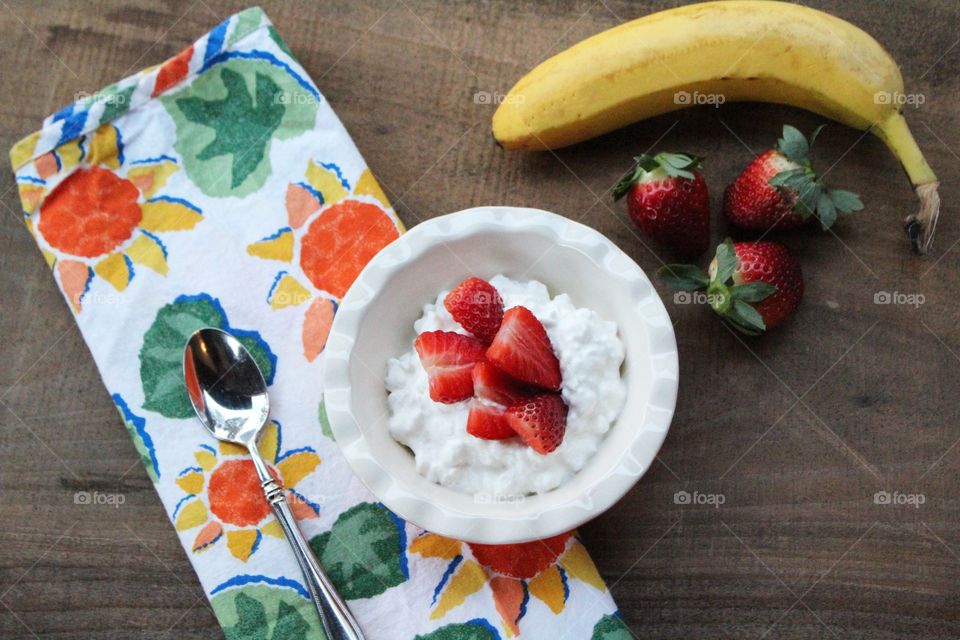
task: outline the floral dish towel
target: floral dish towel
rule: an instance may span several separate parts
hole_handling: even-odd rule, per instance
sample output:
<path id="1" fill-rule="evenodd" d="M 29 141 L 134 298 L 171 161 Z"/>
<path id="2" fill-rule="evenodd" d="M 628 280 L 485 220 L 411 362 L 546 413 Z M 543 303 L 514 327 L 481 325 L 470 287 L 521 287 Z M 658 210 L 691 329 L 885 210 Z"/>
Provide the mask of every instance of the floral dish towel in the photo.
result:
<path id="1" fill-rule="evenodd" d="M 252 351 L 270 384 L 273 411 L 261 449 L 296 500 L 291 501 L 315 552 L 371 638 L 451 640 L 629 638 L 607 589 L 581 543 L 571 534 L 525 545 L 494 547 L 471 545 L 419 530 L 378 504 L 345 465 L 326 422 L 321 387 L 324 345 L 338 302 L 367 261 L 404 229 L 335 113 L 260 9 L 253 7 L 226 20 L 179 55 L 55 113 L 10 151 L 26 225 L 48 262 L 228 639 L 296 640 L 323 637 L 295 561 L 261 493 L 253 466 L 241 449 L 215 442 L 195 419 L 181 380 L 181 354 L 187 336 L 197 328 L 216 325 L 233 333 Z"/>

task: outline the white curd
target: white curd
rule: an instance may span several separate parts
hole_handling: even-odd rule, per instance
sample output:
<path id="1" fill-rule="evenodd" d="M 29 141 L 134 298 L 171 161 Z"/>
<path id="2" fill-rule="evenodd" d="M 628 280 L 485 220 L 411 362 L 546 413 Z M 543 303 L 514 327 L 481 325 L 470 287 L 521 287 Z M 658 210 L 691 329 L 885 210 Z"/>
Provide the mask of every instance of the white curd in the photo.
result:
<path id="1" fill-rule="evenodd" d="M 417 472 L 433 482 L 471 495 L 484 494 L 498 500 L 553 490 L 579 471 L 593 455 L 624 405 L 627 390 L 620 374 L 625 352 L 615 323 L 603 320 L 593 310 L 576 307 L 565 293 L 551 298 L 546 286 L 537 281 L 517 282 L 499 274 L 490 281 L 503 298 L 505 308 L 524 305 L 543 323 L 559 361 L 563 379 L 562 396 L 570 409 L 563 443 L 548 455 L 538 453 L 517 438 L 499 441 L 478 439 L 466 432 L 469 400 L 454 404 L 438 404 L 429 397 L 427 375 L 414 348 L 388 362 L 386 381 L 390 410 L 389 429 L 393 438 L 413 451 Z M 417 334 L 438 330 L 467 333 L 444 308 L 443 301 L 448 292 L 443 291 L 435 303 L 425 304 L 422 317 L 413 324 Z"/>

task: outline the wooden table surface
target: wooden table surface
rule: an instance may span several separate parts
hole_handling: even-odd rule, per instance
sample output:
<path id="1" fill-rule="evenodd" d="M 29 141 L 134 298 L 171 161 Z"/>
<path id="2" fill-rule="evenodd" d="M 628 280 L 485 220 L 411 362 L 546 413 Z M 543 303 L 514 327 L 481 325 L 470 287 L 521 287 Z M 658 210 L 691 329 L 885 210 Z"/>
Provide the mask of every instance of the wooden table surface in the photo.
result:
<path id="1" fill-rule="evenodd" d="M 923 259 L 910 254 L 899 222 L 916 204 L 900 168 L 878 140 L 836 124 L 817 143 L 815 162 L 830 170 L 830 182 L 862 193 L 867 209 L 839 223 L 835 235 L 808 231 L 780 238 L 801 256 L 808 289 L 798 314 L 764 339 L 741 340 L 699 305 L 677 305 L 658 283 L 676 325 L 682 372 L 677 416 L 656 464 L 627 498 L 581 531 L 633 632 L 640 638 L 955 638 L 960 636 L 960 445 L 960 283 L 958 268 L 960 152 L 960 8 L 954 0 L 809 1 L 870 31 L 900 62 L 908 93 L 923 95 L 923 104 L 906 110 L 915 135 L 942 181 L 943 210 L 935 252 Z M 682 1 L 557 0 L 438 3 L 415 0 L 277 3 L 263 6 L 337 112 L 408 226 L 443 213 L 481 204 L 533 205 L 582 220 L 608 235 L 650 273 L 671 255 L 638 236 L 608 191 L 636 153 L 655 147 L 704 154 L 715 211 L 723 188 L 756 152 L 771 145 L 785 120 L 809 132 L 820 120 L 807 112 L 760 104 L 706 106 L 657 118 L 553 155 L 506 153 L 493 144 L 488 128 L 494 107 L 475 96 L 502 94 L 534 64 L 579 40 L 629 19 Z M 4 638 L 217 638 L 221 631 L 49 271 L 19 219 L 19 205 L 9 169 L 0 177 L 0 361 L 0 635 Z M 91 2 L 0 0 L 0 147 L 6 149 L 79 92 L 89 92 L 176 53 L 243 5 L 209 0 Z M 123 506 L 74 505 L 77 490 L 121 493 Z M 721 496 L 719 505 L 677 505 L 677 491 Z M 897 492 L 914 504 L 875 504 L 877 491 Z M 715 240 L 727 233 L 719 215 L 712 226 Z M 883 292 L 905 304 L 875 304 Z"/>

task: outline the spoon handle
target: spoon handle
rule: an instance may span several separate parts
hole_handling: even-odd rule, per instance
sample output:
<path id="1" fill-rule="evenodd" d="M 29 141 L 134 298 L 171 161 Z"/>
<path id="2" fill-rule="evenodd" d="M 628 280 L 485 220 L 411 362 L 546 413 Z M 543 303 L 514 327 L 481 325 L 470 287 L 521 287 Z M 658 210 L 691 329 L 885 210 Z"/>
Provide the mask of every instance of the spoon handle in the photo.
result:
<path id="1" fill-rule="evenodd" d="M 328 640 L 364 640 L 364 636 L 358 624 L 349 609 L 316 559 L 298 524 L 286 499 L 286 491 L 279 480 L 271 476 L 255 447 L 249 447 L 263 487 L 264 493 L 293 550 L 304 576 L 306 584 L 319 615 Z"/>

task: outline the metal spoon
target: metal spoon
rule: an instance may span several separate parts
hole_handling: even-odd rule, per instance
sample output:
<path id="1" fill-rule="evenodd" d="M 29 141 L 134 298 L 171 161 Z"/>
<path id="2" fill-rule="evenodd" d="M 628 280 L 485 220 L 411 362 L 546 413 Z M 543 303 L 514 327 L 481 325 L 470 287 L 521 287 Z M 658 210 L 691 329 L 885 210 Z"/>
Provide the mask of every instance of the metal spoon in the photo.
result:
<path id="1" fill-rule="evenodd" d="M 363 640 L 362 631 L 346 605 L 315 558 L 285 498 L 286 491 L 279 480 L 272 475 L 257 448 L 258 439 L 269 413 L 269 400 L 263 375 L 250 353 L 236 338 L 219 329 L 205 328 L 197 331 L 191 336 L 185 348 L 183 362 L 184 378 L 190 400 L 199 419 L 210 433 L 219 440 L 241 445 L 248 449 L 262 485 L 264 493 L 292 548 L 302 571 L 309 591 L 329 640 Z"/>

